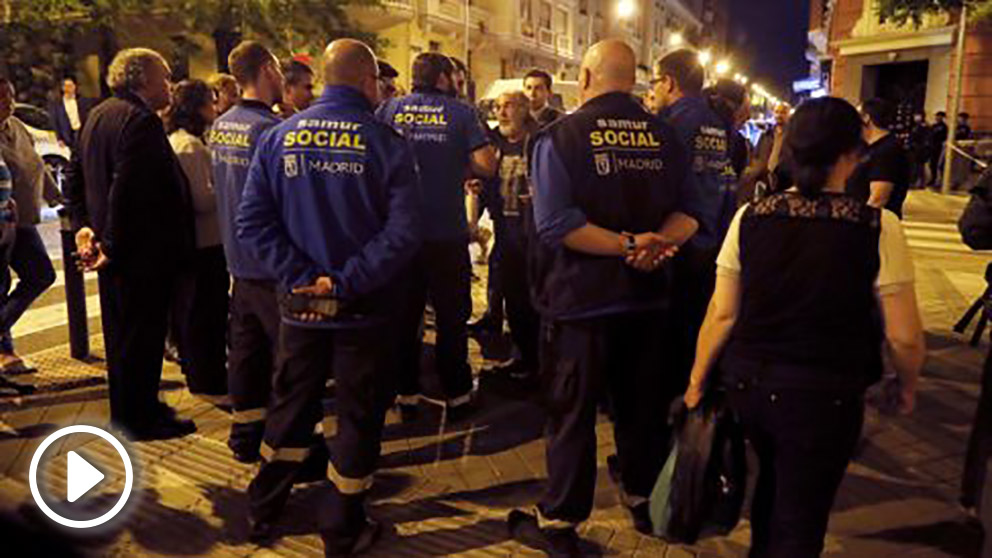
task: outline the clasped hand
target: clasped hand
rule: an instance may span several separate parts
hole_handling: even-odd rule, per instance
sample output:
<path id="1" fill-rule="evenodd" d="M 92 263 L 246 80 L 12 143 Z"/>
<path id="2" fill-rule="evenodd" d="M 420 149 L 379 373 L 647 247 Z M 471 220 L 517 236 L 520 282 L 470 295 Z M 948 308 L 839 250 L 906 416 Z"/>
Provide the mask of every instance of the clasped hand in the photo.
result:
<path id="1" fill-rule="evenodd" d="M 678 251 L 678 246 L 659 233 L 649 232 L 634 235 L 635 249 L 626 255 L 625 260 L 627 264 L 636 269 L 643 272 L 655 271 L 667 260 L 675 256 Z"/>

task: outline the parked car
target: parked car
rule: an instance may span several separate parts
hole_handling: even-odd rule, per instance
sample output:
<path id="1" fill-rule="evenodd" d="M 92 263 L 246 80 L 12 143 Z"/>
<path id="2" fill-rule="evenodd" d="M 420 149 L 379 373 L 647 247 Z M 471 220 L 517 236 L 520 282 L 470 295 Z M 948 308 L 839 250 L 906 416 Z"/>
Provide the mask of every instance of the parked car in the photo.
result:
<path id="1" fill-rule="evenodd" d="M 71 156 L 71 150 L 58 141 L 51 119 L 47 111 L 32 105 L 19 103 L 15 105 L 14 115 L 25 124 L 34 141 L 36 151 L 42 158 L 55 180 L 61 192 Z"/>

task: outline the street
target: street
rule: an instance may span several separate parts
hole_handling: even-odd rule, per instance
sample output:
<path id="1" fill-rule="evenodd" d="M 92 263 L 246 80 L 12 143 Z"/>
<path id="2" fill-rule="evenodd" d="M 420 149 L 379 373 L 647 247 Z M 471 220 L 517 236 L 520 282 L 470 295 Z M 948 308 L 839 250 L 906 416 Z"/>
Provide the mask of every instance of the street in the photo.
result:
<path id="1" fill-rule="evenodd" d="M 960 242 L 955 222 L 967 199 L 914 191 L 907 202 L 906 231 L 915 260 L 918 296 L 927 334 L 929 357 L 921 385 L 917 412 L 908 418 L 890 418 L 869 410 L 862 446 L 844 482 L 833 513 L 825 556 L 855 558 L 976 556 L 981 531 L 967 524 L 956 503 L 966 437 L 977 395 L 986 340 L 980 349 L 968 347 L 965 338 L 952 332 L 953 325 L 985 287 L 984 274 L 989 254 L 974 254 Z M 528 400 L 507 396 L 483 375 L 478 378 L 483 410 L 470 422 L 453 429 L 430 428 L 440 422 L 440 411 L 413 427 L 401 425 L 397 413 L 390 412 L 372 499 L 371 514 L 393 529 L 369 557 L 486 556 L 538 556 L 509 539 L 503 519 L 511 508 L 535 504 L 545 472 L 541 410 L 536 395 Z M 316 489 L 298 485 L 280 527 L 281 539 L 269 550 L 247 543 L 247 487 L 256 467 L 235 462 L 226 445 L 230 416 L 189 394 L 177 366 L 167 363 L 161 389 L 162 398 L 198 424 L 198 433 L 179 439 L 130 445 L 138 477 L 127 521 L 110 532 L 79 542 L 105 556 L 318 557 L 324 551 L 308 504 Z M 40 370 L 14 379 L 37 385 L 38 393 L 21 399 L 0 398 L 0 508 L 28 510 L 34 507 L 28 487 L 28 465 L 36 447 L 52 430 L 72 424 L 106 425 L 108 406 L 95 274 L 86 278 L 93 361 L 84 363 L 70 359 L 60 258 L 56 285 L 40 299 L 13 330 L 19 351 Z M 606 472 L 606 459 L 614 449 L 611 424 L 602 415 L 597 428 L 600 472 L 593 517 L 579 533 L 607 556 L 744 557 L 750 536 L 746 518 L 728 538 L 708 539 L 693 547 L 670 546 L 635 533 Z M 108 474 L 110 481 L 101 490 L 113 492 L 123 474 L 119 458 L 105 447 L 90 440 L 80 445 L 63 440 L 55 449 L 58 456 L 74 450 Z M 491 366 L 501 347 L 486 351 L 474 340 L 469 347 L 476 371 Z M 60 257 L 57 223 L 46 223 L 43 234 L 53 259 Z M 50 467 L 42 477 L 53 486 L 65 486 L 64 467 Z M 485 277 L 473 284 L 477 316 L 485 302 Z"/>

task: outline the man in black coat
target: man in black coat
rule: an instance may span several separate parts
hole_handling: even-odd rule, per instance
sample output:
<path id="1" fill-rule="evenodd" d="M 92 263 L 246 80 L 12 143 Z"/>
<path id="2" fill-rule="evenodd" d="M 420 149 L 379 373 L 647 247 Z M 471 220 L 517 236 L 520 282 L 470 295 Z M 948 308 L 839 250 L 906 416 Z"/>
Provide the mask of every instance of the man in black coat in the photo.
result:
<path id="1" fill-rule="evenodd" d="M 132 439 L 156 439 L 176 437 L 196 431 L 192 421 L 178 420 L 172 410 L 158 399 L 158 394 L 170 298 L 177 275 L 194 250 L 193 214 L 188 186 L 164 132 L 163 123 L 155 113 L 170 103 L 170 69 L 159 53 L 146 49 L 121 50 L 109 67 L 107 81 L 115 95 L 92 110 L 80 136 L 80 148 L 74 157 L 67 188 L 68 206 L 78 232 L 75 240 L 82 264 L 88 270 L 98 270 L 103 327 L 108 365 L 112 423 Z"/>
<path id="2" fill-rule="evenodd" d="M 90 111 L 96 103 L 93 99 L 82 97 L 78 94 L 78 85 L 75 78 L 70 75 L 63 79 L 61 97 L 50 105 L 49 111 L 58 141 L 63 145 L 75 151 L 80 133 Z"/>

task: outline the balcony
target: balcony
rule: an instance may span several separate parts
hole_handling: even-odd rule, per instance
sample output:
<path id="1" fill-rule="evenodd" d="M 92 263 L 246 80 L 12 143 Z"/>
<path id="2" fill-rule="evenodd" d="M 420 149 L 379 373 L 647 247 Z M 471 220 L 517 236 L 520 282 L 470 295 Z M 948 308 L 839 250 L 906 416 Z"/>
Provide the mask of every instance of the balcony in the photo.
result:
<path id="1" fill-rule="evenodd" d="M 421 0 L 421 6 L 429 21 L 443 29 L 455 31 L 464 29 L 465 23 L 465 0 Z M 490 23 L 491 15 L 488 10 L 472 4 L 470 11 L 469 25 L 476 31 L 481 23 Z"/>
<path id="2" fill-rule="evenodd" d="M 413 19 L 415 11 L 414 0 L 381 0 L 381 6 L 357 6 L 349 9 L 349 16 L 354 18 L 362 27 L 370 31 L 376 32 Z"/>

